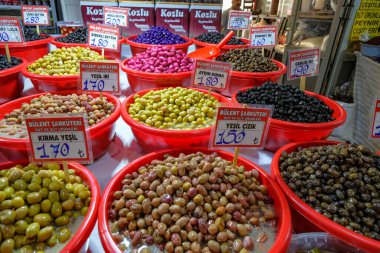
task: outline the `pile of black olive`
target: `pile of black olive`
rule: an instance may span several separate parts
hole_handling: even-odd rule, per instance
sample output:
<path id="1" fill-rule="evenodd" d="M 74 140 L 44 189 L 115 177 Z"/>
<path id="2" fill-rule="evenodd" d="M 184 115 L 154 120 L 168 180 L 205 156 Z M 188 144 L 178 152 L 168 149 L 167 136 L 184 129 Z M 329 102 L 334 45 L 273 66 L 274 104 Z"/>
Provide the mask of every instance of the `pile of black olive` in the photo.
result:
<path id="1" fill-rule="evenodd" d="M 24 34 L 24 38 L 26 42 L 27 42 L 33 41 L 40 40 L 44 39 L 48 37 L 47 35 L 41 35 L 39 34 L 35 31 L 31 29 L 25 28 L 23 30 Z"/>
<path id="2" fill-rule="evenodd" d="M 268 72 L 277 71 L 278 69 L 277 65 L 268 57 L 263 57 L 259 51 L 255 49 L 244 48 L 242 49 L 234 49 L 222 54 L 217 57 L 217 61 L 229 62 L 232 63 L 233 71 L 250 72 Z"/>
<path id="3" fill-rule="evenodd" d="M 62 38 L 57 38 L 56 40 L 60 42 L 66 43 L 81 44 L 85 44 L 87 40 L 87 28 L 78 28 L 77 30 Z"/>
<path id="4" fill-rule="evenodd" d="M 281 175 L 284 180 L 292 191 L 312 208 L 326 217 L 341 225 L 362 235 L 372 238 L 380 241 L 380 157 L 376 155 L 362 145 L 348 144 L 339 144 L 337 145 L 319 146 L 302 149 L 298 147 L 297 151 L 289 154 L 283 153 L 280 159 L 279 164 Z"/>
<path id="5" fill-rule="evenodd" d="M 225 34 L 223 34 L 216 32 L 206 32 L 208 33 L 204 33 L 196 37 L 195 39 L 202 42 L 214 44 L 218 44 L 225 36 Z M 246 43 L 239 39 L 234 36 L 227 42 L 227 45 L 245 45 Z"/>
<path id="6" fill-rule="evenodd" d="M 299 89 L 299 88 L 288 85 L 281 85 L 274 83 L 268 82 L 263 85 L 258 87 L 254 87 L 247 90 L 238 92 L 236 98 L 239 103 L 250 104 L 272 105 L 274 106 L 272 118 L 285 121 L 304 123 L 321 123 L 335 120 L 332 116 L 333 110 L 327 106 L 324 102 L 314 97 L 308 95 Z"/>
<path id="7" fill-rule="evenodd" d="M 16 66 L 22 63 L 22 60 L 18 58 L 12 57 L 11 58 L 11 62 L 8 62 L 7 56 L 3 55 L 0 55 L 0 71 L 3 70 L 11 68 Z"/>

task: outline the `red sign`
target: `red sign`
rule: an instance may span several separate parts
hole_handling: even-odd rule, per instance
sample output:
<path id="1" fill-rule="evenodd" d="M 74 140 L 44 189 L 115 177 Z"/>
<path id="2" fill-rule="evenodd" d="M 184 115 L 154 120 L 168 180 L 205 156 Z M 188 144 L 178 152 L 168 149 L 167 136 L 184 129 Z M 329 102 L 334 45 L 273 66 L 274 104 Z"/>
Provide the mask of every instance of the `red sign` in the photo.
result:
<path id="1" fill-rule="evenodd" d="M 120 1 L 119 4 L 120 7 L 129 9 L 128 14 L 128 28 L 122 28 L 123 34 L 125 36 L 127 36 L 139 34 L 150 29 L 150 27 L 155 25 L 155 16 L 154 1 L 132 2 L 124 2 Z"/>
<path id="2" fill-rule="evenodd" d="M 48 6 L 40 5 L 22 5 L 21 8 L 21 14 L 23 19 L 23 23 L 24 25 L 35 26 L 40 25 L 45 26 L 49 26 L 50 24 L 49 12 L 49 8 Z"/>
<path id="3" fill-rule="evenodd" d="M 88 24 L 88 44 L 93 47 L 102 48 L 111 51 L 119 51 L 120 49 L 119 43 L 118 41 L 120 36 L 120 32 L 119 28 L 111 26 L 98 24 Z"/>
<path id="4" fill-rule="evenodd" d="M 119 67 L 119 62 L 115 61 L 80 61 L 80 78 L 81 82 L 79 86 L 78 90 L 83 91 L 102 91 L 120 94 Z"/>
<path id="5" fill-rule="evenodd" d="M 114 25 L 124 27 L 128 27 L 128 9 L 124 8 L 114 7 L 106 7 L 105 5 L 104 10 L 104 23 L 107 25 Z"/>
<path id="6" fill-rule="evenodd" d="M 268 128 L 269 120 L 271 116 L 272 108 L 254 108 L 228 107 L 222 106 L 218 108 L 215 130 L 212 136 L 212 141 L 210 146 L 214 148 L 223 147 L 239 147 L 262 148 L 264 147 Z"/>
<path id="7" fill-rule="evenodd" d="M 276 45 L 277 37 L 277 26 L 257 26 L 255 27 L 251 27 L 250 35 L 251 37 L 251 47 L 256 48 L 269 47 L 273 47 Z"/>
<path id="8" fill-rule="evenodd" d="M 168 3 L 156 2 L 155 8 L 156 10 L 156 26 L 161 26 L 165 27 L 172 32 L 184 36 L 189 36 L 189 3 L 182 3 L 178 2 L 172 3 Z"/>
<path id="9" fill-rule="evenodd" d="M 192 86 L 198 87 L 209 88 L 219 90 L 226 90 L 230 80 L 230 72 L 233 66 L 229 63 L 206 60 L 201 60 L 197 59 L 195 63 L 195 66 L 193 75 Z"/>
<path id="10" fill-rule="evenodd" d="M 302 49 L 300 50 L 295 50 L 289 51 L 289 62 L 288 66 L 290 71 L 288 71 L 288 80 L 292 80 L 304 76 L 313 76 L 319 74 L 319 63 L 320 53 L 319 49 L 308 49 L 304 50 Z"/>
<path id="11" fill-rule="evenodd" d="M 377 139 L 380 138 L 380 100 L 376 100 L 374 111 L 373 119 L 372 121 L 371 136 L 369 137 Z"/>
<path id="12" fill-rule="evenodd" d="M 201 34 L 209 32 L 218 32 L 221 30 L 222 4 L 211 5 L 213 4 L 208 5 L 200 3 L 192 3 L 190 9 L 190 13 L 189 36 L 191 37 L 195 37 Z"/>
<path id="13" fill-rule="evenodd" d="M 24 39 L 20 23 L 20 20 L 16 17 L 0 17 L 0 42 L 6 42 L 4 43 L 11 42 L 22 42 L 25 40 Z"/>
<path id="14" fill-rule="evenodd" d="M 55 114 L 53 115 L 35 117 L 26 117 L 25 120 L 31 147 L 30 153 L 31 155 L 31 160 L 36 162 L 55 161 L 75 161 L 84 163 L 88 163 L 92 161 L 92 152 L 89 147 L 89 139 L 88 134 L 86 131 L 87 122 L 84 116 L 63 114 Z"/>

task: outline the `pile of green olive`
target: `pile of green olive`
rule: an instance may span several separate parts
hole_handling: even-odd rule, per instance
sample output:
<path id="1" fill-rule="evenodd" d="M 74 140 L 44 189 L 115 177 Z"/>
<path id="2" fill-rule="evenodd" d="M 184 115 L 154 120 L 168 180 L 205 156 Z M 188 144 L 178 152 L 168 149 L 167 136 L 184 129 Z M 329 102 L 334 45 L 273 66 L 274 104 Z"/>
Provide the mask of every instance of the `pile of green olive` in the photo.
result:
<path id="1" fill-rule="evenodd" d="M 158 90 L 152 90 L 142 96 L 138 95 L 138 94 L 134 96 L 134 103 L 131 104 L 128 110 L 131 117 L 135 120 L 150 126 L 162 129 L 177 129 L 186 130 L 204 128 L 212 125 L 215 120 L 216 109 L 219 104 L 218 100 L 213 96 L 196 90 L 179 87 Z"/>
<path id="2" fill-rule="evenodd" d="M 33 63 L 28 66 L 28 71 L 35 74 L 44 75 L 56 76 L 71 75 L 75 75 L 79 74 L 79 62 L 86 60 L 102 60 L 103 58 L 99 53 L 87 48 L 81 47 L 75 47 L 67 48 L 63 47 L 52 51 L 47 55 L 37 60 Z"/>
<path id="3" fill-rule="evenodd" d="M 20 249 L 20 252 L 39 252 L 43 251 L 48 247 L 53 247 L 59 243 L 66 243 L 71 237 L 72 233 L 68 226 L 75 221 L 75 219 L 81 215 L 85 216 L 91 201 L 91 192 L 87 186 L 83 183 L 80 177 L 75 175 L 73 170 L 60 171 L 60 165 L 55 163 L 47 163 L 40 166 L 32 163 L 24 167 L 20 164 L 9 169 L 0 171 L 0 253 L 9 253 L 16 249 Z"/>

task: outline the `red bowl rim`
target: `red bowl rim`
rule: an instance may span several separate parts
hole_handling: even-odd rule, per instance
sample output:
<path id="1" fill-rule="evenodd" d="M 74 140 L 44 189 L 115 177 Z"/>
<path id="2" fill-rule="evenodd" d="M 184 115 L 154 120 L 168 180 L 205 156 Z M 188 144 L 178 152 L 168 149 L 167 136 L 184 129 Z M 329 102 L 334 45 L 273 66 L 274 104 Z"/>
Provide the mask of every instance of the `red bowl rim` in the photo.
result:
<path id="1" fill-rule="evenodd" d="M 13 74 L 17 72 L 20 72 L 23 67 L 27 65 L 28 61 L 24 58 L 20 57 L 13 57 L 16 58 L 21 59 L 22 61 L 19 65 L 0 71 L 0 78 L 6 76 Z"/>
<path id="2" fill-rule="evenodd" d="M 327 122 L 321 123 L 301 123 L 285 121 L 271 118 L 270 122 L 270 126 L 279 128 L 294 129 L 312 130 L 325 129 L 331 129 L 336 128 L 344 124 L 346 120 L 347 114 L 343 107 L 340 104 L 329 98 L 313 92 L 307 91 L 303 91 L 308 95 L 315 97 L 320 100 L 326 103 L 327 101 L 335 106 L 338 112 L 338 116 L 335 120 Z M 231 98 L 233 104 L 240 103 L 236 100 L 237 92 L 244 91 L 255 87 L 246 87 L 239 90 L 234 93 Z M 329 108 L 335 110 L 329 106 Z"/>
<path id="3" fill-rule="evenodd" d="M 121 68 L 125 73 L 133 75 L 154 78 L 165 78 L 163 79 L 170 78 L 184 78 L 188 77 L 192 75 L 193 70 L 191 71 L 175 73 L 154 73 L 139 71 L 130 69 L 126 67 L 126 62 L 132 58 L 126 58 L 128 59 L 124 59 L 121 63 Z"/>
<path id="4" fill-rule="evenodd" d="M 214 125 L 204 128 L 200 129 L 188 130 L 169 130 L 161 129 L 149 126 L 138 122 L 133 119 L 128 113 L 127 106 L 134 101 L 134 96 L 138 94 L 139 95 L 143 95 L 147 93 L 152 90 L 157 90 L 166 89 L 170 87 L 161 87 L 159 88 L 155 88 L 143 90 L 135 93 L 126 98 L 121 107 L 121 116 L 126 123 L 133 129 L 137 129 L 146 133 L 163 137 L 176 138 L 189 138 L 190 131 L 192 136 L 200 136 L 210 134 L 211 130 L 214 126 Z M 229 100 L 223 96 L 217 93 L 211 92 L 211 95 L 215 97 L 219 102 L 229 104 Z M 208 92 L 207 90 L 199 89 L 198 88 L 186 87 L 186 89 L 190 89 L 198 91 L 207 94 Z"/>
<path id="5" fill-rule="evenodd" d="M 81 224 L 81 225 L 73 236 L 68 242 L 61 252 L 79 252 L 82 247 L 91 234 L 94 227 L 97 221 L 98 209 L 100 202 L 100 188 L 97 180 L 90 170 L 80 164 L 76 163 L 68 163 L 69 169 L 74 169 L 76 174 L 80 176 L 85 183 L 90 187 L 91 191 L 91 202 L 89 206 L 88 211 Z M 16 161 L 9 161 L 0 163 L 0 166 L 13 166 L 19 164 L 25 165 L 30 162 L 27 160 L 18 160 Z"/>
<path id="6" fill-rule="evenodd" d="M 20 108 L 22 103 L 28 102 L 32 99 L 49 93 L 52 94 L 66 95 L 75 93 L 76 94 L 86 94 L 91 95 L 95 97 L 99 97 L 100 92 L 79 92 L 75 90 L 67 91 L 56 91 L 39 93 L 19 98 L 15 100 L 0 105 L 0 120 L 4 119 L 4 114 L 11 112 L 12 110 L 7 109 L 9 104 L 20 104 Z M 107 118 L 101 122 L 90 127 L 88 129 L 90 133 L 96 133 L 103 129 L 107 126 L 112 124 L 119 118 L 121 109 L 121 104 L 119 99 L 111 94 L 104 91 L 103 96 L 105 97 L 111 102 L 115 105 L 115 111 Z M 29 141 L 25 138 L 9 138 L 0 136 L 0 147 L 3 143 L 9 147 L 10 143 L 19 144 L 24 144 Z"/>
<path id="7" fill-rule="evenodd" d="M 67 36 L 68 35 L 60 35 L 62 36 L 58 36 L 54 37 L 51 41 L 51 44 L 55 45 L 55 46 L 60 48 L 61 47 L 67 47 L 65 48 L 73 47 L 77 47 L 75 46 L 82 47 L 86 47 L 97 50 L 101 50 L 98 48 L 92 47 L 85 43 L 84 44 L 76 43 L 70 43 L 60 42 L 55 39 L 62 38 L 63 38 Z M 120 44 L 125 40 L 122 38 L 118 40 L 119 44 Z"/>
<path id="8" fill-rule="evenodd" d="M 225 45 L 220 49 L 224 50 L 223 49 L 229 50 L 232 49 L 245 48 L 249 47 L 250 41 L 248 39 L 242 38 L 237 38 L 240 40 L 244 42 L 246 44 L 242 45 Z M 213 44 L 205 42 L 200 41 L 195 38 L 193 38 L 193 43 L 198 46 L 204 47 L 211 46 L 215 46 L 218 44 Z"/>
<path id="9" fill-rule="evenodd" d="M 131 40 L 135 39 L 138 35 L 132 35 L 128 37 L 127 36 L 124 40 L 124 44 L 125 43 L 131 46 L 131 47 L 135 47 L 146 48 L 154 46 L 159 46 L 164 47 L 164 46 L 168 47 L 172 47 L 173 46 L 178 49 L 188 47 L 192 44 L 193 44 L 193 39 L 183 36 L 179 36 L 181 37 L 187 41 L 187 42 L 180 44 L 162 45 L 148 44 L 138 43 Z"/>
<path id="10" fill-rule="evenodd" d="M 32 41 L 26 42 L 12 42 L 8 43 L 9 48 L 22 48 L 26 47 L 33 46 L 41 45 L 50 43 L 53 37 L 48 34 L 40 34 L 42 35 L 46 35 L 49 37 L 39 40 Z M 5 43 L 0 43 L 0 48 L 5 48 Z"/>
<path id="11" fill-rule="evenodd" d="M 171 154 L 176 155 L 180 153 L 191 153 L 202 152 L 208 154 L 214 152 L 216 152 L 228 159 L 232 160 L 234 155 L 225 151 L 208 150 L 207 148 L 203 148 L 195 147 L 196 148 L 172 149 L 166 149 L 150 153 L 133 161 L 121 169 L 110 181 L 107 185 L 103 193 L 103 196 L 101 200 L 98 215 L 98 230 L 102 244 L 106 252 L 121 252 L 113 241 L 110 232 L 108 221 L 108 204 L 112 198 L 111 194 L 112 186 L 122 180 L 125 174 L 139 164 L 149 159 L 148 163 L 157 156 L 162 156 L 165 154 Z M 280 249 L 286 250 L 291 240 L 291 233 L 292 227 L 290 209 L 285 197 L 281 190 L 269 174 L 256 164 L 245 158 L 240 156 L 238 160 L 238 164 L 244 163 L 248 165 L 253 169 L 259 170 L 260 178 L 265 177 L 268 183 L 273 186 L 273 192 L 277 195 L 279 202 L 279 207 L 281 207 L 278 213 L 282 217 L 280 229 L 277 230 L 276 238 L 271 250 L 267 253 L 277 253 L 282 252 Z M 281 241 L 277 239 L 281 237 Z"/>
<path id="12" fill-rule="evenodd" d="M 316 146 L 335 145 L 343 142 L 323 140 L 325 141 L 314 141 L 290 143 L 282 147 L 274 154 L 271 165 L 271 175 L 280 187 L 287 198 L 291 206 L 295 209 L 315 225 L 321 229 L 350 244 L 354 241 L 356 241 L 356 245 L 363 245 L 363 249 L 367 250 L 370 252 L 379 252 L 380 248 L 380 242 L 361 235 L 354 232 L 338 224 L 319 213 L 301 200 L 288 186 L 281 176 L 279 168 L 279 162 L 282 152 L 287 151 L 287 152 L 292 151 L 299 146 L 307 148 L 307 147 Z"/>
<path id="13" fill-rule="evenodd" d="M 264 78 L 280 76 L 285 74 L 287 70 L 287 66 L 281 62 L 271 59 L 272 62 L 276 64 L 279 68 L 279 70 L 268 72 L 247 72 L 235 71 L 231 70 L 231 76 L 236 77 L 256 78 L 260 78 L 260 77 Z"/>

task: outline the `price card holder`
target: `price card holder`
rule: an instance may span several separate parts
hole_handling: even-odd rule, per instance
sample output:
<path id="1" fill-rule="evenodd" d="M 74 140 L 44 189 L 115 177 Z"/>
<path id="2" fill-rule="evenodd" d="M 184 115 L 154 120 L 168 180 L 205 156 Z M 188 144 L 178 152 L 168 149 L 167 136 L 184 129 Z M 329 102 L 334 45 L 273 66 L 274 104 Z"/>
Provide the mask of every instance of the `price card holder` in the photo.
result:
<path id="1" fill-rule="evenodd" d="M 88 36 L 87 40 L 89 46 L 106 50 L 113 51 L 118 51 L 120 50 L 120 46 L 118 40 L 119 40 L 120 32 L 119 28 L 113 26 L 98 24 L 88 24 Z"/>
<path id="2" fill-rule="evenodd" d="M 250 107 L 240 107 L 222 106 L 218 108 L 215 126 L 211 135 L 210 147 L 211 149 L 232 147 L 239 148 L 255 148 L 260 149 L 264 147 L 268 130 L 269 123 L 272 112 L 272 107 L 261 105 L 250 105 Z"/>
<path id="3" fill-rule="evenodd" d="M 29 116 L 25 118 L 26 125 L 30 142 L 30 146 L 29 150 L 30 160 L 36 162 L 57 161 L 66 162 L 73 161 L 83 163 L 91 163 L 93 159 L 89 136 L 87 119 L 85 115 L 75 114 L 57 114 L 51 115 L 49 114 L 45 116 Z"/>
<path id="4" fill-rule="evenodd" d="M 250 12 L 241 11 L 237 11 L 231 10 L 229 13 L 228 27 L 226 28 L 233 30 L 244 30 L 249 29 L 250 20 L 251 14 Z"/>
<path id="5" fill-rule="evenodd" d="M 374 104 L 374 111 L 372 123 L 372 127 L 370 130 L 370 138 L 373 139 L 379 139 L 380 137 L 380 100 L 378 99 L 377 99 Z"/>
<path id="6" fill-rule="evenodd" d="M 289 51 L 288 66 L 290 70 L 287 75 L 288 80 L 292 80 L 297 79 L 303 77 L 313 76 L 318 75 L 319 71 L 320 51 L 319 49 L 310 49 L 304 50 L 293 50 Z"/>
<path id="7" fill-rule="evenodd" d="M 40 5 L 22 5 L 21 8 L 21 13 L 23 21 L 23 24 L 27 26 L 40 26 L 38 25 L 45 26 L 49 26 L 50 24 L 49 10 L 48 6 Z"/>
<path id="8" fill-rule="evenodd" d="M 107 25 L 114 25 L 124 27 L 128 27 L 128 15 L 129 9 L 127 8 L 112 7 L 108 7 L 104 6 L 103 8 L 104 18 L 104 23 Z"/>
<path id="9" fill-rule="evenodd" d="M 15 42 L 24 42 L 23 30 L 21 28 L 20 20 L 16 17 L 0 17 L 0 42 L 6 42 L 4 43 Z"/>
<path id="10" fill-rule="evenodd" d="M 203 60 L 197 59 L 195 62 L 195 66 L 194 71 L 192 77 L 191 86 L 198 88 L 203 88 L 217 90 L 226 90 L 229 84 L 230 80 L 230 74 L 232 67 L 231 63 L 220 62 L 208 60 Z"/>
<path id="11" fill-rule="evenodd" d="M 119 65 L 120 65 L 119 61 L 115 60 L 116 61 L 80 61 L 80 73 L 78 85 L 78 90 L 86 92 L 90 91 L 109 92 L 113 94 L 120 95 L 121 91 L 120 87 L 119 70 L 120 70 Z"/>
<path id="12" fill-rule="evenodd" d="M 253 49 L 254 48 L 273 47 L 276 46 L 277 40 L 277 26 L 257 26 L 255 27 L 251 27 L 250 34 L 250 39 L 251 43 L 250 45 Z"/>

